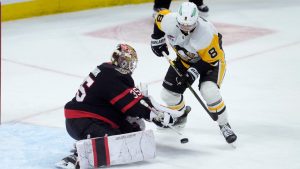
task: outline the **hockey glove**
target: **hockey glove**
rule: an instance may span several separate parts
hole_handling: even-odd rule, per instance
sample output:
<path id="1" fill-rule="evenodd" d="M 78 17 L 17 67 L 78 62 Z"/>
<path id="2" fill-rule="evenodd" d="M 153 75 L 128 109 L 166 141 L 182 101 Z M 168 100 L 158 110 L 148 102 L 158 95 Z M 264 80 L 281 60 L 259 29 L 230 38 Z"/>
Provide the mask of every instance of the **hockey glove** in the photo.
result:
<path id="1" fill-rule="evenodd" d="M 150 117 L 151 116 L 152 120 L 151 121 L 156 125 L 160 127 L 166 127 L 170 125 L 174 125 L 173 124 L 175 121 L 174 117 L 171 116 L 171 114 L 165 112 L 161 112 L 157 110 L 156 109 L 155 114 L 152 110 Z M 160 113 L 160 115 L 157 115 L 157 113 Z"/>
<path id="2" fill-rule="evenodd" d="M 190 67 L 182 77 L 180 77 L 178 81 L 182 84 L 184 84 L 188 82 L 190 84 L 191 84 L 198 78 L 200 74 L 198 72 L 194 67 Z"/>
<path id="3" fill-rule="evenodd" d="M 127 116 L 126 118 L 126 122 L 127 120 L 133 127 L 138 128 L 139 128 L 139 131 L 144 130 L 145 130 L 145 123 L 143 119 L 138 117 Z"/>
<path id="4" fill-rule="evenodd" d="M 167 46 L 165 37 L 164 37 L 157 39 L 153 38 L 153 37 L 152 35 L 151 46 L 152 50 L 154 53 L 156 55 L 160 57 L 163 57 L 163 54 L 161 53 L 165 52 L 168 56 L 169 54 L 168 48 Z"/>
<path id="5" fill-rule="evenodd" d="M 152 104 L 153 105 L 152 110 L 150 114 L 150 120 L 156 124 L 157 125 L 161 127 L 163 126 L 167 126 L 172 125 L 175 121 L 175 119 L 183 115 L 183 112 L 178 111 L 170 109 L 161 105 L 154 101 L 155 100 L 151 97 L 149 97 L 150 100 Z"/>
<path id="6" fill-rule="evenodd" d="M 144 96 L 148 97 L 148 84 L 146 83 L 140 83 L 137 87 L 143 95 Z"/>

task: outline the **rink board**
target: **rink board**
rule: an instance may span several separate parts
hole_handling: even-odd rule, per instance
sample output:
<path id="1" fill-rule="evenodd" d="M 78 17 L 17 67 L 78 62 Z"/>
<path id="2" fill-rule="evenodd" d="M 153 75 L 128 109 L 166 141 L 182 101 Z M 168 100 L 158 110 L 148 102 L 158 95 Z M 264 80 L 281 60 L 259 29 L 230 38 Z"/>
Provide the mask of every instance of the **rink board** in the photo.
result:
<path id="1" fill-rule="evenodd" d="M 150 0 L 121 0 L 117 1 L 113 0 L 104 0 L 106 1 L 100 0 L 23 0 L 19 1 L 11 0 L 6 0 L 4 4 L 2 1 L 1 8 L 1 20 L 4 21 L 12 20 L 31 17 L 51 14 L 76 11 L 93 8 L 105 7 L 123 5 L 131 4 L 135 4 L 147 2 L 153 2 Z"/>

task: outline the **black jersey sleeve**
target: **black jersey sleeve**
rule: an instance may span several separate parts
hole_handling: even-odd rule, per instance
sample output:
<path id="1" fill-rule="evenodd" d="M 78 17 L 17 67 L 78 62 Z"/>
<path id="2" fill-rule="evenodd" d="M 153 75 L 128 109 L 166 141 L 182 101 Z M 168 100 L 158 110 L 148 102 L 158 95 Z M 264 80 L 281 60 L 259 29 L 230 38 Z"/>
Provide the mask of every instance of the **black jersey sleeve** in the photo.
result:
<path id="1" fill-rule="evenodd" d="M 150 110 L 144 106 L 140 103 L 140 100 L 145 98 L 142 93 L 139 89 L 135 87 L 134 82 L 130 74 L 123 73 L 119 71 L 115 68 L 116 69 L 110 69 L 109 72 L 105 73 L 105 71 L 102 72 L 109 75 L 106 79 L 107 87 L 103 88 L 105 96 L 104 96 L 111 105 L 118 110 L 123 113 L 127 115 L 133 116 L 137 116 L 142 118 L 149 119 L 150 114 Z"/>

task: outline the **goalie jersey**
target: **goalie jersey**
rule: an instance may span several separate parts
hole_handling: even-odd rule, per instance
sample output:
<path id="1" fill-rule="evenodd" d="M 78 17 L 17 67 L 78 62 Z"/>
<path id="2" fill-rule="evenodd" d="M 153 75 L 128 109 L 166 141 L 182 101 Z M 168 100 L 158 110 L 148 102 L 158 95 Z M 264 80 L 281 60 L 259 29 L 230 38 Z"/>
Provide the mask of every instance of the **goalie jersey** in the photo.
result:
<path id="1" fill-rule="evenodd" d="M 136 87 L 130 73 L 125 70 L 110 63 L 103 63 L 95 68 L 84 81 L 81 85 L 78 91 L 73 99 L 65 105 L 65 116 L 67 119 L 78 118 L 92 118 L 100 120 L 109 124 L 113 128 L 119 128 L 123 121 L 127 115 L 135 117 L 140 117 L 145 119 L 149 119 L 150 110 L 138 102 L 145 97 L 141 93 Z"/>
<path id="2" fill-rule="evenodd" d="M 155 22 L 153 38 L 157 39 L 161 37 L 166 36 L 170 44 L 180 58 L 188 64 L 191 63 L 197 63 L 200 59 L 212 65 L 219 61 L 225 64 L 224 57 L 224 53 L 221 46 L 221 36 L 213 25 L 213 24 L 200 17 L 198 18 L 198 22 L 196 28 L 188 34 L 186 34 L 180 30 L 177 26 L 177 22 L 176 17 L 177 13 L 172 13 L 168 10 L 161 10 L 156 17 Z"/>

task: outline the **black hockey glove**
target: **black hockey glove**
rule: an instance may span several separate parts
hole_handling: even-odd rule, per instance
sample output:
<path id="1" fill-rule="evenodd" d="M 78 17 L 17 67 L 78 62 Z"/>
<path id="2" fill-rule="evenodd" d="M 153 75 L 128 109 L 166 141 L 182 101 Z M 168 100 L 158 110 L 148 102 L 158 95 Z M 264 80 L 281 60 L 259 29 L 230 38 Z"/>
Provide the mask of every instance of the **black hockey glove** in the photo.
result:
<path id="1" fill-rule="evenodd" d="M 198 72 L 194 67 L 190 67 L 183 76 L 178 79 L 178 81 L 182 84 L 184 84 L 188 82 L 190 84 L 191 84 L 199 77 L 199 73 Z"/>
<path id="2" fill-rule="evenodd" d="M 152 121 L 156 126 L 164 128 L 168 128 L 168 124 L 167 126 L 162 123 L 162 121 L 159 121 L 155 119 L 152 120 Z M 174 119 L 173 118 L 171 122 L 170 120 L 170 124 L 171 126 L 174 122 L 173 123 Z"/>
<path id="3" fill-rule="evenodd" d="M 121 123 L 120 128 L 120 130 L 122 134 L 127 133 L 140 131 L 144 130 L 142 128 L 142 126 L 141 126 L 136 122 L 125 120 L 124 119 Z"/>
<path id="4" fill-rule="evenodd" d="M 152 35 L 151 46 L 152 50 L 154 53 L 156 55 L 160 57 L 164 57 L 163 56 L 162 52 L 165 52 L 168 56 L 169 54 L 168 48 L 167 46 L 165 37 L 162 37 L 158 39 L 155 39 Z"/>

